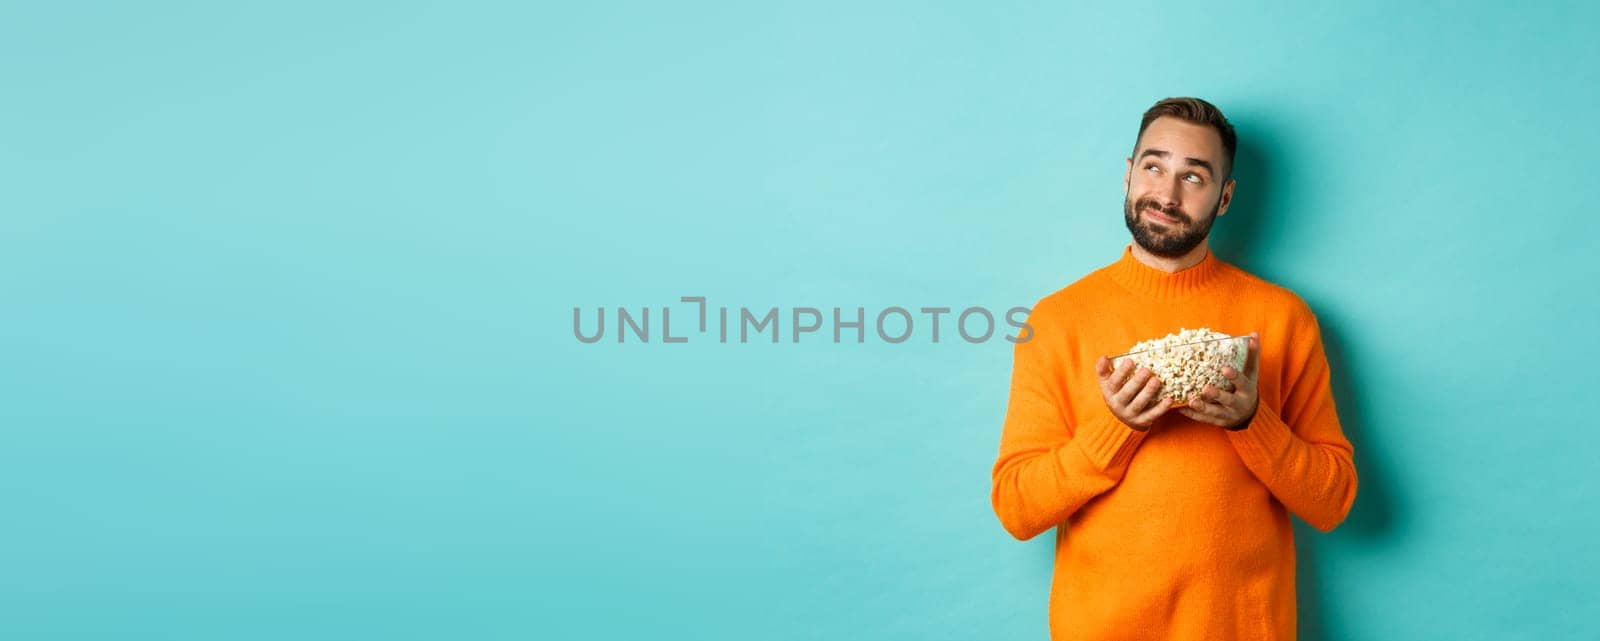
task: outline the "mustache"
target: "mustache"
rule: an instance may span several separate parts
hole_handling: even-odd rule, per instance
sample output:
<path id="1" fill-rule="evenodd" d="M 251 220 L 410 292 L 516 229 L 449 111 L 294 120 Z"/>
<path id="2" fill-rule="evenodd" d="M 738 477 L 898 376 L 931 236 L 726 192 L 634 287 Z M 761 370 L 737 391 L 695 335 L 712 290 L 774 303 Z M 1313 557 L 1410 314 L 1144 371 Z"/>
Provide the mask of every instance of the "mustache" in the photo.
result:
<path id="1" fill-rule="evenodd" d="M 1135 211 L 1142 211 L 1146 209 L 1153 209 L 1161 213 L 1166 216 L 1173 218 L 1187 224 L 1193 221 L 1185 212 L 1177 208 L 1163 208 L 1154 201 L 1150 199 L 1140 199 L 1135 204 Z"/>

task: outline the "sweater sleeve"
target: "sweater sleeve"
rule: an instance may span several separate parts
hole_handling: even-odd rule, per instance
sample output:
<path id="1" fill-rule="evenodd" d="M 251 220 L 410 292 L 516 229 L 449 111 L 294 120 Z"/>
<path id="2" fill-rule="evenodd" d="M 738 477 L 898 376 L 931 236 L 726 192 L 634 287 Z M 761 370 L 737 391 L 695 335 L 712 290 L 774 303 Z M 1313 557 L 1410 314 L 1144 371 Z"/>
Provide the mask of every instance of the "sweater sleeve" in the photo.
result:
<path id="1" fill-rule="evenodd" d="M 1027 540 L 1065 521 L 1091 499 L 1115 486 L 1121 480 L 1134 453 L 1148 432 L 1134 430 L 1117 419 L 1104 404 L 1073 413 L 1065 393 L 1066 369 L 1060 346 L 1038 336 L 1015 346 L 1011 385 L 997 461 L 992 469 L 992 505 L 1002 526 L 1018 540 Z"/>
<path id="2" fill-rule="evenodd" d="M 1246 466 L 1286 508 L 1320 531 L 1329 532 L 1345 519 L 1355 499 L 1358 483 L 1351 444 L 1342 432 L 1330 387 L 1330 372 L 1316 318 L 1302 305 L 1300 319 L 1286 344 L 1291 345 L 1283 362 L 1283 400 L 1277 408 L 1263 396 L 1248 427 L 1227 434 Z"/>

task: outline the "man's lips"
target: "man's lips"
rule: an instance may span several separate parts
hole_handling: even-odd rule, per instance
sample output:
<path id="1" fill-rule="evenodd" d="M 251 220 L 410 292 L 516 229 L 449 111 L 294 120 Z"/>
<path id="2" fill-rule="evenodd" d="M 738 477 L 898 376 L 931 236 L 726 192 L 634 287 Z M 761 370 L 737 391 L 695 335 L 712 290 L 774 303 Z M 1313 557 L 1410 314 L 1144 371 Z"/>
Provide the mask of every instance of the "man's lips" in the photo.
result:
<path id="1" fill-rule="evenodd" d="M 1168 224 L 1178 224 L 1180 220 L 1165 215 L 1154 209 L 1146 208 L 1145 211 L 1146 215 L 1156 220 L 1156 221 Z"/>

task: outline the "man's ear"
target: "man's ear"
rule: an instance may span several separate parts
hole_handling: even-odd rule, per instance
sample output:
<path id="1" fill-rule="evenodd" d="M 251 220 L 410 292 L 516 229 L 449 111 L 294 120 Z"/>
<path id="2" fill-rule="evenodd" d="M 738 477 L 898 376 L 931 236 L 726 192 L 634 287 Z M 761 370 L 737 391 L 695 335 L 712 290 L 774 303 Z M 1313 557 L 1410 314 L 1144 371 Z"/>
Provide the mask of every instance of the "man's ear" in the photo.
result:
<path id="1" fill-rule="evenodd" d="M 1124 195 L 1127 195 L 1131 187 L 1131 172 L 1133 165 L 1133 158 L 1129 156 L 1126 160 L 1127 166 L 1125 172 L 1125 186 Z"/>
<path id="2" fill-rule="evenodd" d="M 1220 197 L 1217 216 L 1220 217 L 1226 214 L 1230 205 L 1236 181 L 1230 178 L 1225 184 Z"/>

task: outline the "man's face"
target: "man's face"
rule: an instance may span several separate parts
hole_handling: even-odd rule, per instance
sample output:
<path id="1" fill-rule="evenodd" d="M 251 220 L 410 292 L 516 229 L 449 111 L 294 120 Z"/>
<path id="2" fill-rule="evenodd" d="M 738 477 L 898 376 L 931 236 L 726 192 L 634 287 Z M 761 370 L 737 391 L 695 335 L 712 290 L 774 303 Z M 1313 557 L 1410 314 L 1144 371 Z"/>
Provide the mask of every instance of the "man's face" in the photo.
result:
<path id="1" fill-rule="evenodd" d="M 1225 215 L 1235 183 L 1230 179 L 1223 183 L 1221 172 L 1228 171 L 1220 135 L 1210 127 L 1168 117 L 1160 117 L 1151 123 L 1140 137 L 1134 156 L 1129 159 L 1125 185 L 1125 222 L 1137 243 L 1152 254 L 1172 258 L 1183 256 L 1196 247 L 1206 238 L 1216 217 Z"/>

